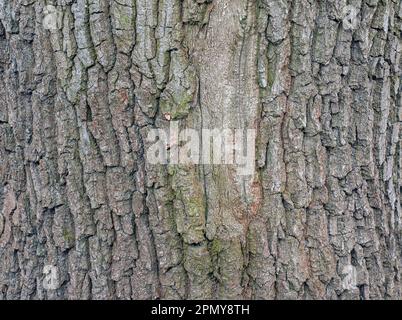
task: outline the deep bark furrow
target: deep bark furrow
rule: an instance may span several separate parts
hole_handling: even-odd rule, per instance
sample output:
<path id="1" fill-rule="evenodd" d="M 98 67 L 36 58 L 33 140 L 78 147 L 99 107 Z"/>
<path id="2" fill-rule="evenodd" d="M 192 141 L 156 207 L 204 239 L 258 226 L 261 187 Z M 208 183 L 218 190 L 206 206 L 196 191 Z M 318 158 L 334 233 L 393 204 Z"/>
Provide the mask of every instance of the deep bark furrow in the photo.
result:
<path id="1" fill-rule="evenodd" d="M 402 3 L 398 0 L 337 1 L 283 0 L 94 0 L 38 1 L 0 0 L 0 299 L 366 299 L 401 299 L 402 103 Z M 148 137 L 152 129 L 169 129 L 176 123 L 179 129 L 256 129 L 255 175 L 239 175 L 236 166 L 213 164 L 152 164 L 147 153 L 153 144 Z M 56 281 L 50 289 L 44 281 L 49 268 L 56 269 Z"/>

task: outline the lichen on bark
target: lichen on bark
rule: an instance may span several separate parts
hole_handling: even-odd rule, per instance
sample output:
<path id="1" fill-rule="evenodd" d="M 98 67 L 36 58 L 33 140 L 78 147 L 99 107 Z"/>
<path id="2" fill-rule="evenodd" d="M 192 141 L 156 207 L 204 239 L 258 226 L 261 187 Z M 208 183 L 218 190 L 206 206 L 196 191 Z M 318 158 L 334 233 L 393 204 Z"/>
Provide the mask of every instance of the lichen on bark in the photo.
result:
<path id="1" fill-rule="evenodd" d="M 325 1 L 291 0 L 1 0 L 0 5 L 0 299 L 400 299 L 402 295 L 401 272 L 402 129 L 402 4 L 399 0 Z M 233 166 L 200 164 L 154 165 L 147 161 L 148 135 L 153 129 L 168 129 L 173 120 L 183 129 L 256 129 L 256 170 L 254 176 L 239 176 Z M 50 265 L 57 269 L 57 287 L 50 289 L 43 285 L 44 271 Z M 352 22 L 344 15 L 357 13 Z"/>

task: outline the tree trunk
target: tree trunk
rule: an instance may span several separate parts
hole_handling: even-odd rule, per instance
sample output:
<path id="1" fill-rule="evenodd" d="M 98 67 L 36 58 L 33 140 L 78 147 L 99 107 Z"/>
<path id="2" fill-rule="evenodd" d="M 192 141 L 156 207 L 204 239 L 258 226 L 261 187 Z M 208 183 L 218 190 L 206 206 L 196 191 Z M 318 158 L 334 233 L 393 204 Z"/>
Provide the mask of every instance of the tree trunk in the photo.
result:
<path id="1" fill-rule="evenodd" d="M 397 299 L 402 298 L 402 228 L 401 224 L 402 156 L 402 80 L 402 2 L 398 0 L 90 0 L 0 0 L 0 299 Z M 147 138 L 154 129 L 170 129 L 174 123 L 181 129 L 256 129 L 255 173 L 240 175 L 235 165 L 185 163 L 153 164 L 146 153 L 155 143 Z"/>

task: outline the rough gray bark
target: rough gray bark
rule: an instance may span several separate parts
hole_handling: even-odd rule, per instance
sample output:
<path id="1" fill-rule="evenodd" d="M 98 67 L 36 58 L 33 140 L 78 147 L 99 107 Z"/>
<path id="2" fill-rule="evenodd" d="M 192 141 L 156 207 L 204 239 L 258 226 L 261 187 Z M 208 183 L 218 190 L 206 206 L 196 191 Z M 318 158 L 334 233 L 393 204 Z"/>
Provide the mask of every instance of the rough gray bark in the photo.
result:
<path id="1" fill-rule="evenodd" d="M 348 299 L 401 299 L 402 246 L 401 221 L 402 158 L 401 154 L 402 90 L 401 76 L 402 28 L 402 2 L 398 0 L 61 0 L 0 0 L 0 299 L 153 299 L 157 298 Z M 184 128 L 257 128 L 257 173 L 252 178 L 239 176 L 231 166 L 187 165 L 155 166 L 146 161 L 147 135 L 152 128 L 167 128 L 174 119 Z M 45 5 L 54 5 L 59 12 L 57 29 L 46 30 L 43 23 Z M 43 287 L 45 266 L 57 267 L 57 289 Z M 350 28 L 344 20 L 346 4 L 358 9 L 357 26 Z"/>

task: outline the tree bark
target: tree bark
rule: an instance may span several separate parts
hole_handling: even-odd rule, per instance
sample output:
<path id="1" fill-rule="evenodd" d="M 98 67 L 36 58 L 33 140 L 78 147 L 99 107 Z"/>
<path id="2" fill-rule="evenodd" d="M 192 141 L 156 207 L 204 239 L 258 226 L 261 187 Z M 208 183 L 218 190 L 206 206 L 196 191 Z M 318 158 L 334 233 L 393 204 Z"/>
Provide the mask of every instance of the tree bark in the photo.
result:
<path id="1" fill-rule="evenodd" d="M 0 299 L 390 299 L 402 299 L 402 228 L 401 224 L 402 158 L 402 80 L 402 1 L 396 0 L 46 0 L 0 0 Z M 176 120 L 181 128 L 209 129 L 248 128 L 257 130 L 255 175 L 239 176 L 232 165 L 206 164 L 154 165 L 147 160 L 148 134 L 154 128 L 167 129 Z M 44 281 L 47 268 L 56 269 L 54 287 L 49 288 Z"/>

